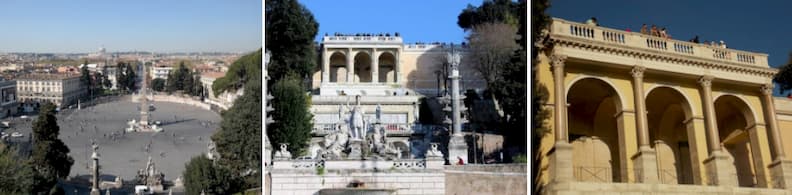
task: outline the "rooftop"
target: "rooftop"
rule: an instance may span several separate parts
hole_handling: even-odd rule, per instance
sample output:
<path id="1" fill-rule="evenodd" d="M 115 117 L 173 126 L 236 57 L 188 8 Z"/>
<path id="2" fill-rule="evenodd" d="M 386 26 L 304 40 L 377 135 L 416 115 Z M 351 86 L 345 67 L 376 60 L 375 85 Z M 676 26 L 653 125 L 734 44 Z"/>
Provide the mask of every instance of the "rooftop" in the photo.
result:
<path id="1" fill-rule="evenodd" d="M 33 73 L 35 74 L 31 74 L 23 75 L 18 77 L 17 80 L 63 80 L 75 78 L 79 78 L 81 76 L 78 74 L 39 74 Z"/>

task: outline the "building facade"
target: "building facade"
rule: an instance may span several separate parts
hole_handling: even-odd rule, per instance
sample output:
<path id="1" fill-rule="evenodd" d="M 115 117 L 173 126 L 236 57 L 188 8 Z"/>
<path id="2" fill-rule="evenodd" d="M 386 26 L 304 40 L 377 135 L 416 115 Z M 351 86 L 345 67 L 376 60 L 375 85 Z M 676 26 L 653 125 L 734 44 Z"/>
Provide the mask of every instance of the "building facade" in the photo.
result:
<path id="1" fill-rule="evenodd" d="M 80 75 L 76 74 L 29 74 L 17 78 L 17 87 L 16 89 L 19 101 L 24 104 L 34 106 L 46 102 L 52 103 L 59 107 L 65 107 L 77 103 L 78 99 L 87 95 L 87 88 L 80 82 Z"/>
<path id="2" fill-rule="evenodd" d="M 158 78 L 167 80 L 168 76 L 173 69 L 173 68 L 174 67 L 161 65 L 151 66 L 152 71 L 150 71 L 150 75 L 151 79 L 156 79 Z"/>
<path id="3" fill-rule="evenodd" d="M 17 103 L 16 84 L 16 80 L 10 80 L 2 79 L 0 82 L 0 118 L 11 116 L 18 112 L 19 104 Z"/>
<path id="4" fill-rule="evenodd" d="M 538 67 L 535 71 L 539 83 L 547 87 L 549 98 L 545 108 L 552 112 L 548 125 L 550 131 L 542 134 L 540 145 L 539 185 L 545 194 L 675 193 L 688 194 L 705 192 L 717 194 L 792 194 L 792 167 L 785 151 L 792 151 L 792 133 L 783 130 L 792 128 L 792 102 L 772 96 L 773 86 L 772 79 L 777 70 L 768 65 L 767 54 L 744 51 L 675 40 L 578 23 L 554 18 L 550 29 L 537 45 L 541 46 Z"/>

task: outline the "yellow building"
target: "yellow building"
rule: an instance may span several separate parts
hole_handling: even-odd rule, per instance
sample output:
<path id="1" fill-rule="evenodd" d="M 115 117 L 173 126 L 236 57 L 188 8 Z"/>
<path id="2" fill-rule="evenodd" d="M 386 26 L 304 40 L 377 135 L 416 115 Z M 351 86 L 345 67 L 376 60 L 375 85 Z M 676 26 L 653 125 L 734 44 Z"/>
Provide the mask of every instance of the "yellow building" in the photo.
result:
<path id="1" fill-rule="evenodd" d="M 539 187 L 547 194 L 675 193 L 680 194 L 702 193 L 729 194 L 792 194 L 792 163 L 784 153 L 792 149 L 792 101 L 772 96 L 772 78 L 777 70 L 768 66 L 767 54 L 756 53 L 663 38 L 572 22 L 554 18 L 541 48 L 536 77 L 549 91 L 549 99 L 545 108 L 551 111 L 551 118 L 546 123 L 551 128 L 541 137 L 540 156 Z"/>

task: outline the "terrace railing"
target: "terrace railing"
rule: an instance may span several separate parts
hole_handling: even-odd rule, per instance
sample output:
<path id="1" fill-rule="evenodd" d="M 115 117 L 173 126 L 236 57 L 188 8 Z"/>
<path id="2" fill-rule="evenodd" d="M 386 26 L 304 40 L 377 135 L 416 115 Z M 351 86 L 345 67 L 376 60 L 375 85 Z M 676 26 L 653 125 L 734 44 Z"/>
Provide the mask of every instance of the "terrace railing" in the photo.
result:
<path id="1" fill-rule="evenodd" d="M 653 51 L 680 55 L 733 63 L 749 66 L 768 67 L 767 54 L 757 53 L 737 50 L 671 39 L 642 34 L 634 32 L 630 32 L 568 21 L 562 19 L 554 18 L 552 24 L 551 35 L 560 36 L 565 36 L 583 39 L 593 42 L 607 44 L 615 46 L 642 49 Z"/>

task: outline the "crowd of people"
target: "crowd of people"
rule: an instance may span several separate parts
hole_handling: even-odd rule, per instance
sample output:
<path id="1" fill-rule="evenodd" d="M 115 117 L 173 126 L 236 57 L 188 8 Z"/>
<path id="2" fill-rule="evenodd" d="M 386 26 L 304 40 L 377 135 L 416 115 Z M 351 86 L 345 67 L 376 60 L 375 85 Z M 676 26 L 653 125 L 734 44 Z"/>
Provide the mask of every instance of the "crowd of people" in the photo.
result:
<path id="1" fill-rule="evenodd" d="M 649 35 L 664 38 L 671 38 L 671 37 L 667 32 L 666 28 L 664 27 L 658 29 L 658 27 L 657 26 L 653 24 L 650 29 L 647 26 L 647 24 L 643 24 L 640 31 L 641 34 Z"/>
<path id="2" fill-rule="evenodd" d="M 646 25 L 648 24 L 643 24 L 640 30 L 641 34 L 670 39 L 672 35 L 670 35 L 665 27 L 659 27 L 656 25 L 651 25 L 651 28 Z M 711 46 L 716 47 L 724 48 L 728 48 L 723 40 L 717 41 L 705 41 L 701 42 L 697 34 L 695 37 L 689 40 L 689 42 Z M 592 17 L 585 22 L 585 24 L 593 26 L 599 26 L 596 17 Z M 631 32 L 630 28 L 625 30 L 628 32 Z"/>

